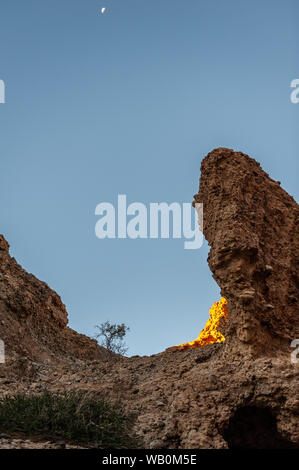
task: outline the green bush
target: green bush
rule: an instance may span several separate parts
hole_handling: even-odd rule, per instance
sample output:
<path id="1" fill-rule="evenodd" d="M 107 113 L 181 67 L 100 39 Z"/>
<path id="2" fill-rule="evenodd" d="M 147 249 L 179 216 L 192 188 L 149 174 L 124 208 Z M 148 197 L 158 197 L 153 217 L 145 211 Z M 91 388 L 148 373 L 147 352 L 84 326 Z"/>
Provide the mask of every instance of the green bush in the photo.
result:
<path id="1" fill-rule="evenodd" d="M 48 438 L 63 438 L 72 443 L 87 445 L 91 447 L 112 448 L 137 448 L 137 441 L 132 432 L 135 417 L 125 415 L 120 407 L 107 403 L 102 397 L 82 391 L 72 391 L 61 394 L 56 394 L 45 392 L 39 395 L 29 395 L 20 394 L 0 398 L 0 432 L 19 432 L 30 435 L 42 435 Z"/>
<path id="2" fill-rule="evenodd" d="M 125 355 L 128 349 L 124 341 L 124 337 L 125 337 L 130 328 L 123 323 L 121 324 L 112 324 L 108 321 L 94 327 L 99 331 L 95 336 L 95 339 L 98 340 L 101 338 L 101 345 L 107 349 L 110 353 L 114 353 L 118 354 Z"/>

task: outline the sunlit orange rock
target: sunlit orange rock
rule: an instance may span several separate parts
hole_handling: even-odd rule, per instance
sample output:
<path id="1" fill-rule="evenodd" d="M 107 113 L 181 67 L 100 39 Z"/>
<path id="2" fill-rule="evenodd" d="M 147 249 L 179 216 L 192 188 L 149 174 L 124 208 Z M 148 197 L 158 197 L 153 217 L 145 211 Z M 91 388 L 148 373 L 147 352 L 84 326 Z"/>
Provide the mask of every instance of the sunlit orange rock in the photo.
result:
<path id="1" fill-rule="evenodd" d="M 221 318 L 229 319 L 228 318 L 227 301 L 223 296 L 220 301 L 214 303 L 209 312 L 210 317 L 207 322 L 204 329 L 200 333 L 197 339 L 189 342 L 179 345 L 172 347 L 180 350 L 193 349 L 201 347 L 217 342 L 224 342 L 225 338 L 221 332 L 218 329 Z"/>

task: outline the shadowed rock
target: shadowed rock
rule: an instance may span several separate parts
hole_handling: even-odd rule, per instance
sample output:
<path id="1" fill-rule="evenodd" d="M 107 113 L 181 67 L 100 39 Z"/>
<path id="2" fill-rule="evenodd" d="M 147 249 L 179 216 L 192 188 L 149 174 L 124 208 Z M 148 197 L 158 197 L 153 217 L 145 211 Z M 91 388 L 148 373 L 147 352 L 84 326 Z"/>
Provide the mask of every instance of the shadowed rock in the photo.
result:
<path id="1" fill-rule="evenodd" d="M 255 356 L 264 355 L 289 354 L 291 341 L 299 336 L 298 306 L 299 228 L 299 209 L 295 200 L 280 187 L 280 183 L 273 180 L 261 169 L 260 164 L 243 153 L 224 148 L 218 148 L 207 155 L 202 161 L 199 193 L 194 196 L 195 202 L 203 202 L 203 232 L 211 248 L 208 258 L 208 262 L 214 278 L 221 289 L 221 295 L 228 299 L 229 327 L 225 333 L 226 339 L 225 356 L 234 357 L 249 354 Z"/>
<path id="2" fill-rule="evenodd" d="M 51 357 L 55 359 L 66 358 L 98 359 L 108 355 L 107 351 L 98 345 L 96 341 L 86 336 L 77 333 L 67 326 L 68 320 L 67 311 L 58 294 L 49 287 L 46 283 L 39 280 L 33 275 L 26 272 L 9 253 L 9 245 L 2 235 L 0 235 L 0 338 L 5 342 L 5 351 L 8 356 L 14 353 L 36 360 L 42 360 Z"/>
<path id="3" fill-rule="evenodd" d="M 204 203 L 204 233 L 211 247 L 208 262 L 214 277 L 221 289 L 221 293 L 228 301 L 229 321 L 219 325 L 227 341 L 185 351 L 171 350 L 148 357 L 132 357 L 110 356 L 92 340 L 67 328 L 67 313 L 60 297 L 45 284 L 23 270 L 9 254 L 7 242 L 0 236 L 0 338 L 4 339 L 9 351 L 17 354 L 20 373 L 13 375 L 11 364 L 0 364 L 0 395 L 8 393 L 38 391 L 42 385 L 53 392 L 81 388 L 102 393 L 109 401 L 122 403 L 126 412 L 137 414 L 136 431 L 145 448 L 293 448 L 299 446 L 298 364 L 291 361 L 290 341 L 298 337 L 298 204 L 261 169 L 259 164 L 244 154 L 227 149 L 216 149 L 203 160 L 201 168 L 200 189 L 194 201 Z M 49 366 L 47 358 L 59 357 L 61 362 Z M 188 317 L 184 311 L 184 322 Z"/>

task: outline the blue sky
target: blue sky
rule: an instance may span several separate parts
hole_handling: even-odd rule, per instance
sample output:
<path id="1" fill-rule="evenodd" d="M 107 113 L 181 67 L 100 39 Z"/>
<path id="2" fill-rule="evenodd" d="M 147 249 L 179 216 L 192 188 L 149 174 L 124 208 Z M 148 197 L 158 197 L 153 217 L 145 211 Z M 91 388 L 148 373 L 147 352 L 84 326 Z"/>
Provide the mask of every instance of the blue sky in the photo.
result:
<path id="1" fill-rule="evenodd" d="M 2 0 L 0 8 L 0 77 L 6 84 L 6 103 L 0 105 L 0 230 L 11 244 L 11 252 L 23 267 L 45 281 L 60 294 L 68 309 L 70 326 L 82 333 L 93 335 L 95 325 L 107 320 L 126 323 L 132 328 L 127 338 L 130 355 L 154 354 L 169 346 L 194 339 L 206 322 L 210 305 L 221 297 L 219 288 L 213 279 L 206 262 L 208 247 L 206 243 L 200 250 L 183 250 L 183 240 L 98 240 L 94 234 L 96 204 L 105 201 L 116 202 L 118 194 L 126 194 L 129 202 L 190 202 L 197 191 L 201 160 L 213 148 L 224 146 L 245 152 L 259 161 L 264 169 L 298 200 L 298 118 L 299 106 L 290 102 L 290 81 L 299 77 L 298 1 L 192 0 L 99 0 Z M 99 14 L 102 6 L 108 7 L 104 15 Z"/>

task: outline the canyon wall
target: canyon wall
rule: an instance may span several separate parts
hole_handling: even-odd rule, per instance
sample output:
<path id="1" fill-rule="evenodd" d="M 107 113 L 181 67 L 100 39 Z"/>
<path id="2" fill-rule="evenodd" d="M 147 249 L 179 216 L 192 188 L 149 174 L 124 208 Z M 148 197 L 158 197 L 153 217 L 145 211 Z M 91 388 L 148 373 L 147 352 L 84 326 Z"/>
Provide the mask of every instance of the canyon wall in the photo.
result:
<path id="1" fill-rule="evenodd" d="M 56 392 L 77 389 L 100 393 L 113 402 L 122 403 L 125 411 L 137 413 L 135 430 L 144 448 L 294 448 L 299 446 L 299 433 L 298 364 L 291 360 L 291 340 L 298 338 L 298 205 L 283 189 L 264 172 L 256 161 L 239 152 L 221 148 L 211 152 L 202 161 L 199 193 L 195 195 L 195 202 L 204 202 L 203 232 L 211 247 L 208 262 L 214 277 L 228 303 L 229 321 L 220 326 L 227 341 L 208 345 L 201 348 L 181 351 L 176 348 L 148 357 L 131 357 L 111 356 L 93 340 L 77 333 L 67 327 L 67 312 L 59 296 L 45 284 L 23 270 L 9 254 L 8 243 L 0 236 L 0 338 L 4 339 L 7 350 L 6 364 L 0 364 L 0 395 L 22 392 L 38 393 L 44 389 Z M 203 286 L 199 285 L 196 295 L 200 295 Z M 14 367 L 20 357 L 20 368 Z M 186 321 L 187 311 L 182 317 Z"/>
<path id="2" fill-rule="evenodd" d="M 39 280 L 33 275 L 26 272 L 9 253 L 9 244 L 1 234 L 0 236 L 0 338 L 5 342 L 6 356 L 17 355 L 37 360 L 42 360 L 50 357 L 57 358 L 74 358 L 91 359 L 108 357 L 106 350 L 98 345 L 96 341 L 77 333 L 67 326 L 68 320 L 67 311 L 58 294 L 51 289 L 46 283 Z"/>
<path id="3" fill-rule="evenodd" d="M 199 193 L 194 196 L 195 202 L 203 202 L 203 232 L 211 248 L 209 253 L 208 262 L 214 278 L 220 287 L 222 295 L 228 300 L 229 320 L 229 327 L 225 329 L 226 342 L 225 349 L 225 356 L 235 358 L 244 355 L 258 356 L 263 355 L 289 354 L 291 341 L 299 336 L 298 300 L 299 236 L 299 209 L 294 199 L 280 187 L 280 183 L 271 179 L 255 160 L 242 153 L 219 147 L 207 155 L 202 161 Z"/>

